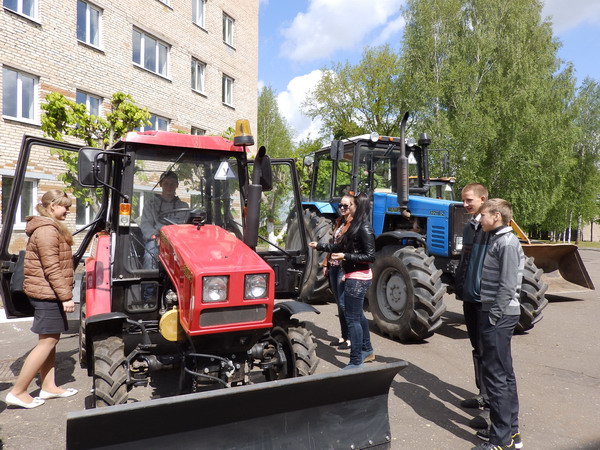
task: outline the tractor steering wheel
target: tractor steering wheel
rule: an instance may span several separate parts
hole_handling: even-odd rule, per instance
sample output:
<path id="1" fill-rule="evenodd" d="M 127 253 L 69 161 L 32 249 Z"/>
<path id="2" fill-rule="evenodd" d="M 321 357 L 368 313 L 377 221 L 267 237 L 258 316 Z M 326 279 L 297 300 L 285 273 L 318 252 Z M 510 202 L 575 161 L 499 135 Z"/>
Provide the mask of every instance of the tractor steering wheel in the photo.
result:
<path id="1" fill-rule="evenodd" d="M 167 217 L 168 216 L 186 212 L 189 215 L 194 209 L 187 207 L 183 208 L 177 208 L 160 212 L 157 217 L 157 220 L 164 225 L 176 225 L 181 223 L 185 223 L 187 218 L 178 222 L 175 221 Z"/>

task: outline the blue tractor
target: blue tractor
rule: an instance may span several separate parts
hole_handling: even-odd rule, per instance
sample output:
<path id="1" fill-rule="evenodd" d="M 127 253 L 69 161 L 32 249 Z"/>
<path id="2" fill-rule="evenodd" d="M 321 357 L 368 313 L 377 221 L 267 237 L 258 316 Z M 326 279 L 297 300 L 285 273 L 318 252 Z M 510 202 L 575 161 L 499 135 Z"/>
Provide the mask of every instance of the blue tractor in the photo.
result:
<path id="1" fill-rule="evenodd" d="M 442 315 L 446 309 L 443 299 L 444 293 L 453 291 L 454 275 L 462 247 L 462 230 L 469 217 L 463 207 L 462 203 L 442 198 L 439 179 L 434 183 L 429 175 L 429 150 L 430 140 L 426 134 L 421 134 L 417 142 L 405 139 L 404 132 L 409 113 L 402 120 L 400 137 L 379 136 L 375 133 L 337 141 L 307 157 L 304 162 L 312 166 L 311 187 L 303 210 L 305 227 L 309 241 L 330 242 L 332 235 L 332 224 L 338 215 L 336 206 L 346 192 L 367 193 L 372 197 L 372 223 L 376 238 L 377 259 L 372 266 L 374 277 L 372 286 L 367 296 L 368 307 L 378 328 L 385 334 L 403 341 L 419 341 L 430 337 L 442 323 Z M 528 260 L 524 285 L 526 307 L 520 326 L 521 331 L 532 327 L 546 303 L 544 297 L 545 286 L 541 279 L 541 272 Z M 306 268 L 301 299 L 308 303 L 319 303 L 332 299 L 327 281 L 321 269 L 325 254 L 314 251 Z M 289 220 L 288 240 L 298 239 L 297 220 Z"/>

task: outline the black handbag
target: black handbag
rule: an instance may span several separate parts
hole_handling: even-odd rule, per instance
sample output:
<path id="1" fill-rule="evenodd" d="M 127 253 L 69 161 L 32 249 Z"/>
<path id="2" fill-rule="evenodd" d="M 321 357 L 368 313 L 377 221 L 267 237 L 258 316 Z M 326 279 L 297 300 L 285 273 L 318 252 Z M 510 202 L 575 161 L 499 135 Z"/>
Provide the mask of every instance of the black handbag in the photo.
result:
<path id="1" fill-rule="evenodd" d="M 24 264 L 26 251 L 24 250 L 19 252 L 17 260 L 15 263 L 14 268 L 10 282 L 9 288 L 12 294 L 21 293 L 25 294 L 23 289 L 24 281 Z"/>

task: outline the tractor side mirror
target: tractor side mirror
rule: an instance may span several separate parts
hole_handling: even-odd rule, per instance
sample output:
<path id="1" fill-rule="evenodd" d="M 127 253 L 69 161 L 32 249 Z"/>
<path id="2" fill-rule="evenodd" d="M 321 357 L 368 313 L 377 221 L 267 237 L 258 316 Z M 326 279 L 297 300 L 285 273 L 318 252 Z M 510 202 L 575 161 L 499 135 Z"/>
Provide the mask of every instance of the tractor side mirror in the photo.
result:
<path id="1" fill-rule="evenodd" d="M 106 170 L 106 159 L 99 156 L 103 153 L 103 151 L 95 148 L 83 148 L 79 150 L 78 161 L 78 181 L 81 186 L 93 188 L 101 186 L 105 178 Z"/>
<path id="2" fill-rule="evenodd" d="M 260 161 L 260 173 L 261 171 L 260 180 L 260 184 L 262 187 L 263 192 L 270 191 L 272 190 L 272 169 L 270 157 L 268 155 L 264 155 Z"/>
<path id="3" fill-rule="evenodd" d="M 330 148 L 330 154 L 331 160 L 336 161 L 341 160 L 343 157 L 344 148 L 344 144 L 342 140 L 332 140 Z"/>
<path id="4" fill-rule="evenodd" d="M 314 156 L 312 155 L 306 155 L 303 160 L 303 164 L 308 167 L 312 166 L 314 162 Z"/>

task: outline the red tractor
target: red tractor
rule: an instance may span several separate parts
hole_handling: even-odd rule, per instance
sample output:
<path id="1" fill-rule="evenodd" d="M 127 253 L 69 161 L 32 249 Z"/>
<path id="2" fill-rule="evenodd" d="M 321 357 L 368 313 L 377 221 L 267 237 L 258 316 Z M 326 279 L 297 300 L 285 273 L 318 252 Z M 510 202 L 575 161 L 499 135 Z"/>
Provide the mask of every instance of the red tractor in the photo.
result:
<path id="1" fill-rule="evenodd" d="M 74 256 L 76 266 L 86 256 L 80 295 L 80 362 L 93 378 L 95 407 L 127 403 L 129 389 L 148 384 L 152 372 L 165 369 L 179 369 L 179 393 L 188 393 L 211 387 L 249 384 L 259 376 L 273 380 L 313 374 L 318 364 L 311 332 L 293 316 L 301 312 L 319 312 L 311 306 L 297 301 L 276 302 L 276 299 L 295 298 L 300 294 L 307 255 L 306 238 L 296 240 L 293 247 L 272 234 L 289 216 L 302 214 L 296 171 L 293 160 L 271 161 L 262 146 L 253 162 L 248 159 L 247 146 L 254 142 L 243 123 L 237 129 L 243 132 L 232 141 L 216 136 L 196 136 L 159 131 L 129 133 L 109 151 L 31 137 L 24 138 L 0 237 L 2 268 L 2 293 L 8 316 L 29 315 L 26 297 L 9 289 L 10 278 L 18 267 L 13 234 L 18 201 L 26 179 L 26 170 L 32 158 L 43 160 L 54 149 L 78 152 L 78 176 L 80 185 L 99 194 L 95 215 L 82 231 L 86 231 Z M 162 223 L 158 233 L 150 238 L 144 234 L 144 208 L 156 201 L 158 185 L 165 173 L 177 173 L 179 204 L 167 205 L 156 213 Z M 159 248 L 154 254 L 148 247 Z"/>

